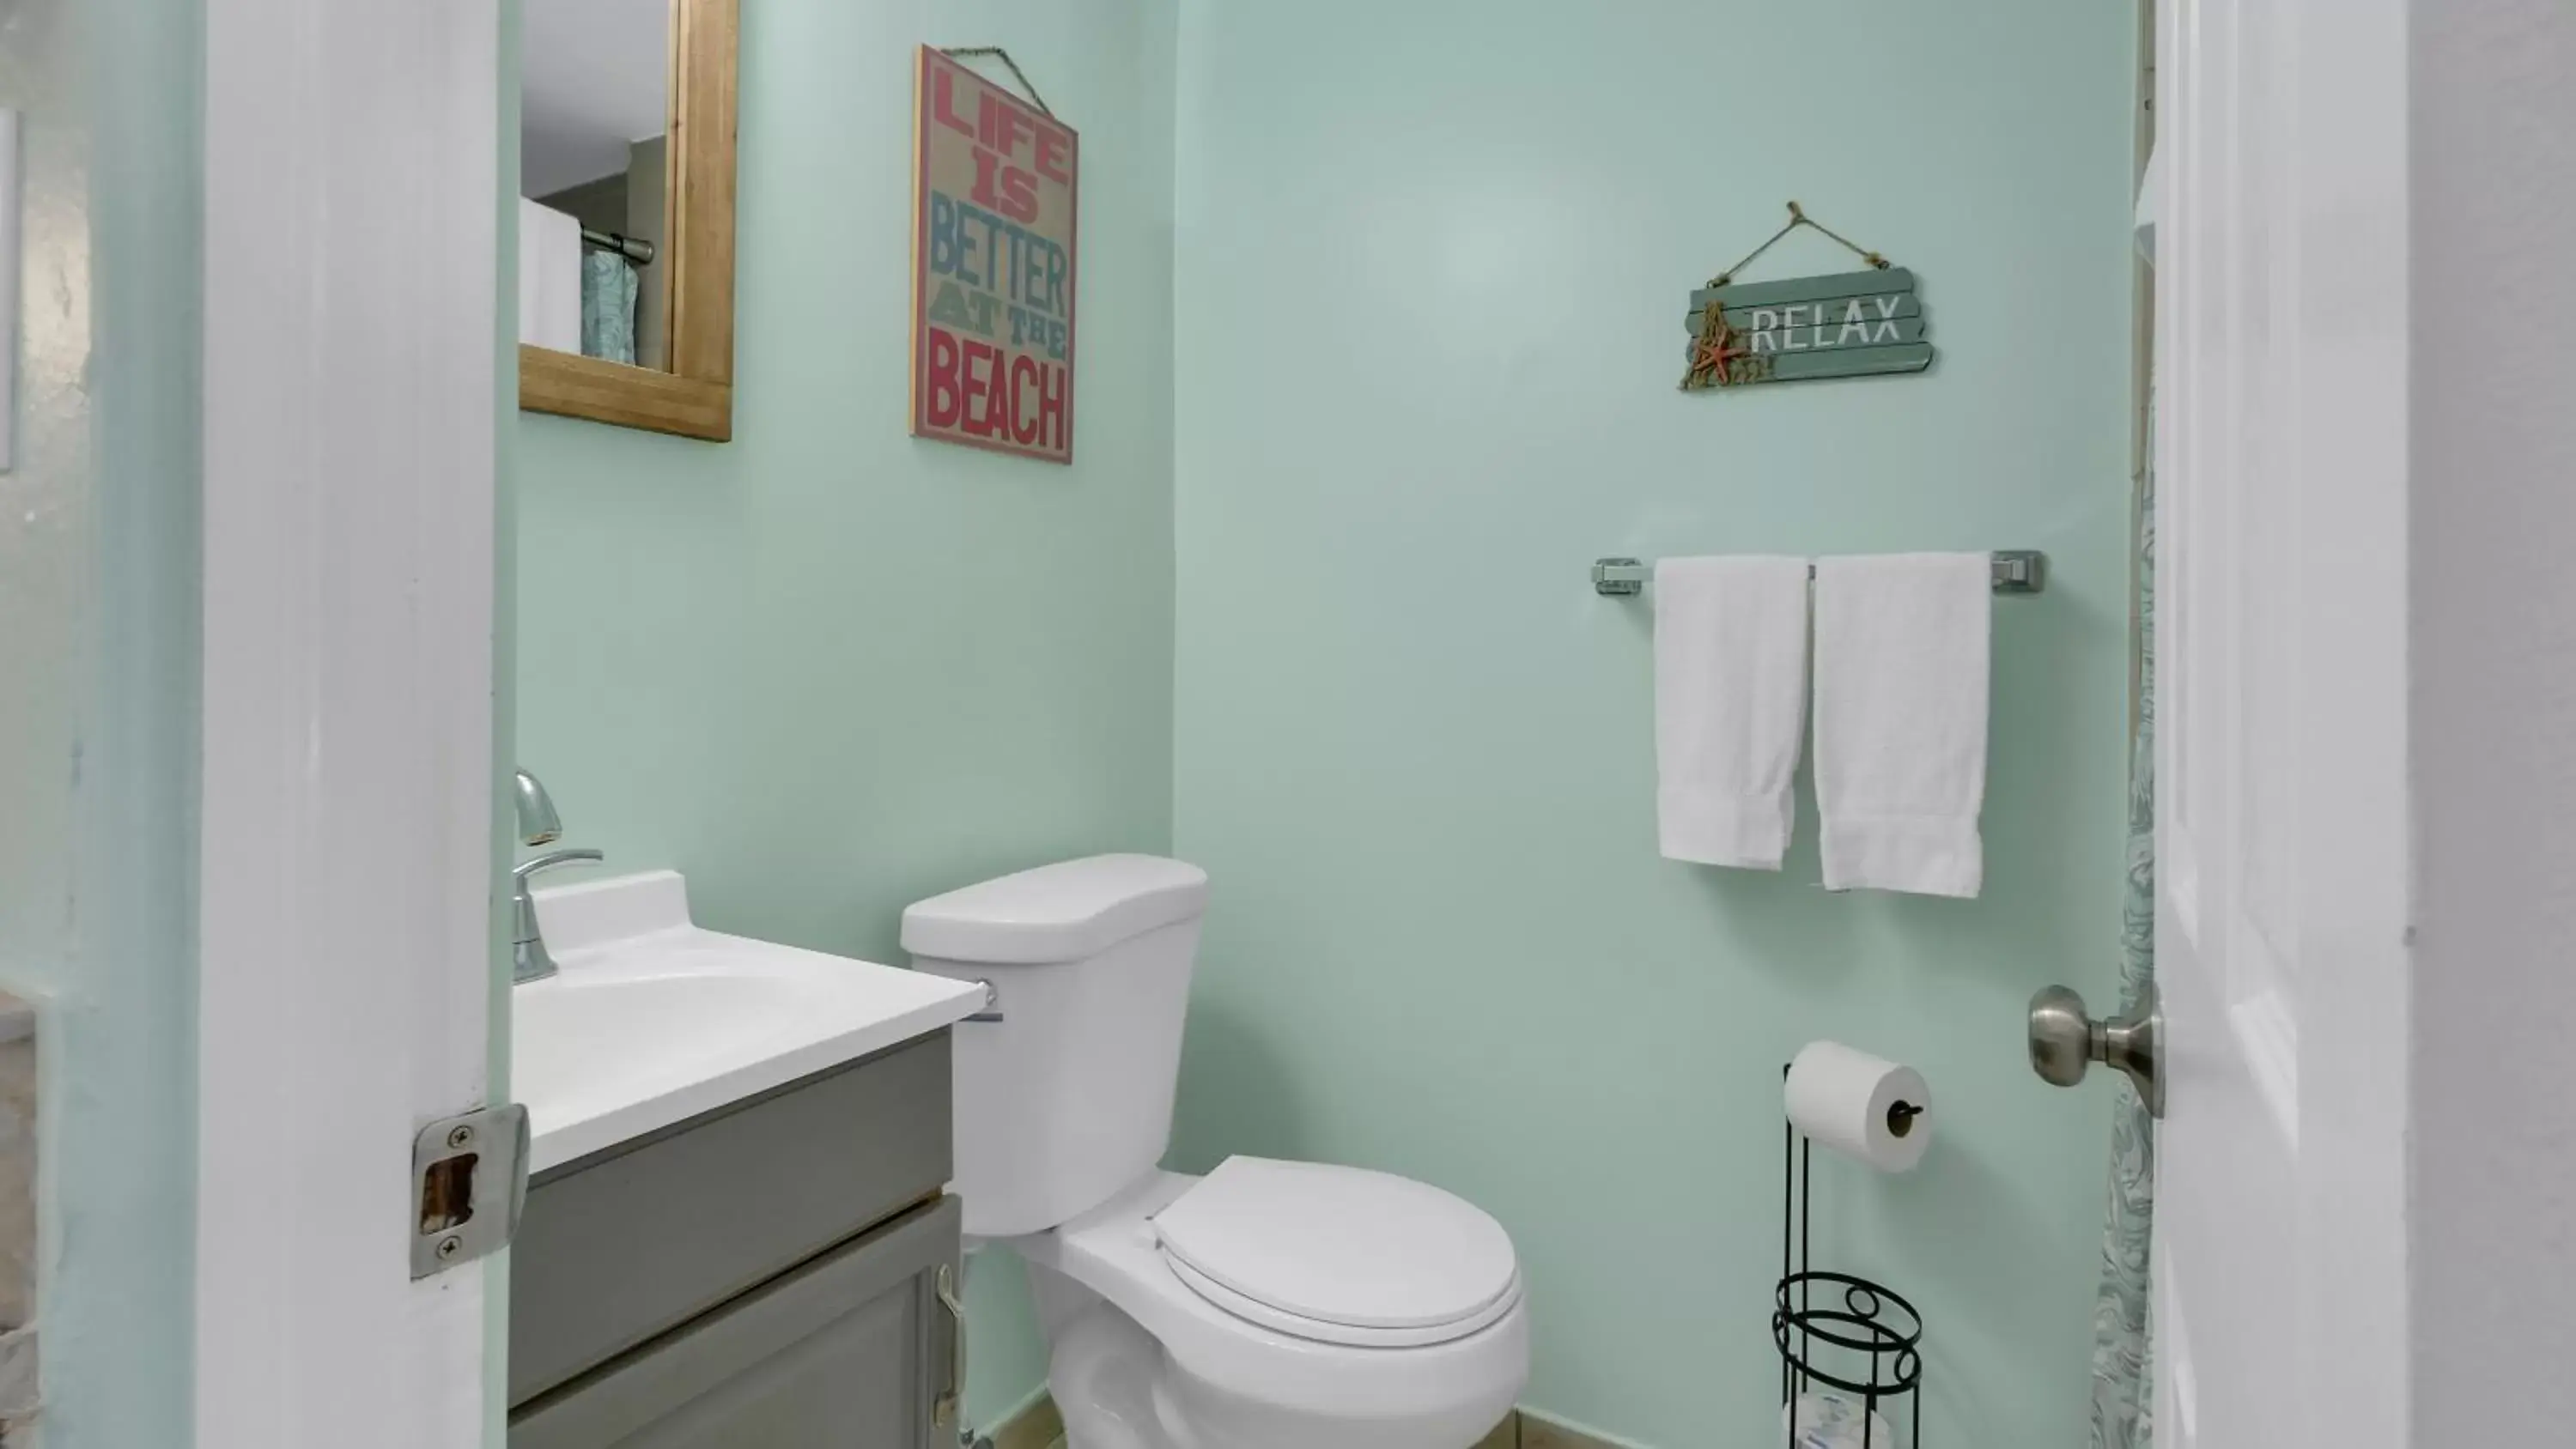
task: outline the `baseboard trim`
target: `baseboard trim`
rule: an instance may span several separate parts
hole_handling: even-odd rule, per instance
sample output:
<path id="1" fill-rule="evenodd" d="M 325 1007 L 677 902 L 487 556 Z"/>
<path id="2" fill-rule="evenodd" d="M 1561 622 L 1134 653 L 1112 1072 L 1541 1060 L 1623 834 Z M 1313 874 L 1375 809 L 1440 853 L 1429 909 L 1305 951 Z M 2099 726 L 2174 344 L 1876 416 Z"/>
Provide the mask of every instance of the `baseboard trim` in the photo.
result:
<path id="1" fill-rule="evenodd" d="M 1003 1417 L 991 1431 L 994 1449 L 1052 1449 L 1063 1437 L 1062 1419 L 1050 1396 L 1043 1386 L 1016 1409 Z"/>
<path id="2" fill-rule="evenodd" d="M 1509 1443 L 1515 1449 L 1646 1449 L 1642 1445 L 1524 1408 L 1515 1412 L 1515 1439 L 1488 1441 L 1497 1444 Z"/>
<path id="3" fill-rule="evenodd" d="M 1474 1449 L 1644 1449 L 1639 1445 L 1524 1409 L 1518 1410 L 1481 1441 Z M 1053 1449 L 1063 1436 L 1062 1418 L 1050 1397 L 1043 1390 L 1001 1421 L 993 1431 L 994 1449 Z"/>

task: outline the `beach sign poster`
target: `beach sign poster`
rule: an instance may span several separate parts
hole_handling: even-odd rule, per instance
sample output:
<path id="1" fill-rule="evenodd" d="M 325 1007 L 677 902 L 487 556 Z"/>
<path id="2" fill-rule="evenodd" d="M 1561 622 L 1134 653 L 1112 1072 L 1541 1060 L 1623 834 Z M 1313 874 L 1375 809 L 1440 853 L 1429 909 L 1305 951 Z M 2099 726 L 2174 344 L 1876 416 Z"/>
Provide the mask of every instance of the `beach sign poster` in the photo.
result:
<path id="1" fill-rule="evenodd" d="M 1073 449 L 1076 261 L 1079 172 L 1078 139 L 1074 130 L 932 47 L 922 47 L 917 60 L 911 431 L 917 436 L 1069 464 Z"/>

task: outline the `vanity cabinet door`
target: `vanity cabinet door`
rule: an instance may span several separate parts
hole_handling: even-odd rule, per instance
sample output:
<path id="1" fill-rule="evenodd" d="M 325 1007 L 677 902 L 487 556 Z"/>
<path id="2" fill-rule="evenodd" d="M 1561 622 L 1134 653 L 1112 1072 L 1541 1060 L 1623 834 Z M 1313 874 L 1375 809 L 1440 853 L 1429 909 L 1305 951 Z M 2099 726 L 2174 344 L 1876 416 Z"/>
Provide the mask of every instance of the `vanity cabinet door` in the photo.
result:
<path id="1" fill-rule="evenodd" d="M 938 1269 L 958 1263 L 960 1212 L 956 1199 L 943 1197 L 537 1399 L 513 1414 L 507 1440 L 512 1449 L 935 1449 L 934 1402 L 947 1389 L 957 1330 L 938 1298 Z"/>

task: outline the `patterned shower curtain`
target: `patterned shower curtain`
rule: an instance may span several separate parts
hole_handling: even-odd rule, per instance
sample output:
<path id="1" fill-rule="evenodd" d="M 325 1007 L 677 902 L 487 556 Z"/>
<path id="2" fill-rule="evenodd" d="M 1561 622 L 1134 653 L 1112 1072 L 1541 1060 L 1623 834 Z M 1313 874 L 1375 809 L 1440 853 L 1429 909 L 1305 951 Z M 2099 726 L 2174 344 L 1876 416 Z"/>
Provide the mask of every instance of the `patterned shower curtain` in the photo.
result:
<path id="1" fill-rule="evenodd" d="M 636 326 L 640 281 L 636 267 L 622 255 L 605 250 L 585 250 L 581 280 L 582 352 L 588 356 L 632 365 L 636 360 Z"/>
<path id="2" fill-rule="evenodd" d="M 2152 1439 L 2152 1397 L 2149 1254 L 2153 1209 L 2154 1166 L 2152 1122 L 2141 1099 L 2122 1074 L 2107 1074 L 2117 1085 L 2101 1284 L 2095 1314 L 2091 1449 L 2147 1449 Z M 2131 753 L 2126 891 L 2121 946 L 2123 1009 L 2154 983 L 2155 883 L 2154 818 L 2154 463 L 2150 457 L 2139 488 L 2136 523 L 2135 704 Z"/>

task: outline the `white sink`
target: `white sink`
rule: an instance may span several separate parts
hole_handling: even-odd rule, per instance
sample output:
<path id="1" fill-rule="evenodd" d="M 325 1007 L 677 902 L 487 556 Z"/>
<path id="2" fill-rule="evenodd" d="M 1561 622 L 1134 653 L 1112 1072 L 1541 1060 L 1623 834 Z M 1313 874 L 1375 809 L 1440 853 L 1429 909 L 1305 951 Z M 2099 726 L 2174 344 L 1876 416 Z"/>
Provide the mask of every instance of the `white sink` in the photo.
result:
<path id="1" fill-rule="evenodd" d="M 983 992 L 974 984 L 700 929 L 690 922 L 684 881 L 678 873 L 660 870 L 536 891 L 538 918 L 560 973 L 513 989 L 512 1098 L 531 1112 L 532 1171 L 536 1173 L 944 1027 L 983 1007 Z"/>

